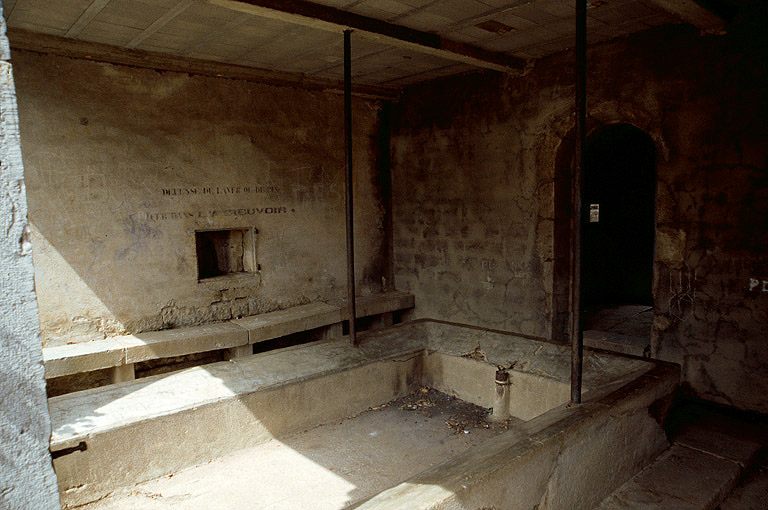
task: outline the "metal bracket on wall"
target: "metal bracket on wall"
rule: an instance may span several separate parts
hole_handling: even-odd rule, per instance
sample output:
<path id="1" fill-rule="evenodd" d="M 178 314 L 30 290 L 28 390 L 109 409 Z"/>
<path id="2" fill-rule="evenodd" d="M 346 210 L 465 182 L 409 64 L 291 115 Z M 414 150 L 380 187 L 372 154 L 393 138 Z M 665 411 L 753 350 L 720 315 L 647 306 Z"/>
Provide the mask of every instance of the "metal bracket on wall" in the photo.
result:
<path id="1" fill-rule="evenodd" d="M 50 451 L 52 459 L 56 459 L 60 457 L 74 453 L 78 451 L 87 451 L 87 445 L 85 441 L 81 441 L 79 444 L 73 447 L 65 448 L 60 450 Z"/>

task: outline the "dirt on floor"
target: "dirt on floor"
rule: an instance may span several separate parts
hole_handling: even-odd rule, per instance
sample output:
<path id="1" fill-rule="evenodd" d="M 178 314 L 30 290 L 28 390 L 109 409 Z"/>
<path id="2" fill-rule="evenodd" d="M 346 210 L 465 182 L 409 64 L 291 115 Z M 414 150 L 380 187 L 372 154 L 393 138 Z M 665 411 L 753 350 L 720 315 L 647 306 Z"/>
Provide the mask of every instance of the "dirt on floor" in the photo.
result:
<path id="1" fill-rule="evenodd" d="M 436 468 L 448 460 L 520 424 L 522 420 L 511 419 L 501 423 L 488 422 L 489 410 L 426 387 L 405 396 L 340 419 L 318 424 L 306 430 L 273 438 L 262 444 L 223 455 L 210 461 L 128 487 L 118 488 L 108 497 L 80 508 L 91 510 L 196 510 L 206 508 L 246 508 L 256 510 L 342 510 L 429 469 Z"/>
<path id="2" fill-rule="evenodd" d="M 433 388 L 423 387 L 408 395 L 391 401 L 379 406 L 372 407 L 367 412 L 374 412 L 389 407 L 395 407 L 402 410 L 411 411 L 429 418 L 440 416 L 444 418 L 445 425 L 457 434 L 467 433 L 473 429 L 508 430 L 514 423 L 520 423 L 519 419 L 512 418 L 499 422 L 492 422 L 488 419 L 491 413 L 491 409 L 478 406 L 441 392 Z"/>

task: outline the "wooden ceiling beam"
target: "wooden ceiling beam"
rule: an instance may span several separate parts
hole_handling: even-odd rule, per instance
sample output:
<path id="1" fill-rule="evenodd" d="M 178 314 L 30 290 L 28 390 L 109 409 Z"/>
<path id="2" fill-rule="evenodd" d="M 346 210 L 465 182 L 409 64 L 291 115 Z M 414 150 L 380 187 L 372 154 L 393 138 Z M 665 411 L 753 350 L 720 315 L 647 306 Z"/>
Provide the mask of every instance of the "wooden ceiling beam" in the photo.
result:
<path id="1" fill-rule="evenodd" d="M 340 94 L 343 90 L 343 81 L 309 76 L 304 74 L 278 71 L 218 62 L 175 55 L 131 49 L 51 35 L 36 33 L 20 29 L 8 29 L 7 33 L 12 49 L 24 50 L 113 64 L 206 76 L 244 80 L 279 86 L 285 86 L 311 90 L 324 90 Z M 353 95 L 374 99 L 398 100 L 400 89 L 360 85 L 352 88 Z"/>
<path id="2" fill-rule="evenodd" d="M 502 53 L 495 52 L 446 38 L 437 34 L 420 31 L 378 19 L 302 0 L 206 0 L 210 3 L 249 14 L 341 34 L 345 30 L 352 30 L 359 36 L 394 46 L 400 47 L 483 68 L 515 74 L 519 74 L 527 65 L 526 60 Z"/>

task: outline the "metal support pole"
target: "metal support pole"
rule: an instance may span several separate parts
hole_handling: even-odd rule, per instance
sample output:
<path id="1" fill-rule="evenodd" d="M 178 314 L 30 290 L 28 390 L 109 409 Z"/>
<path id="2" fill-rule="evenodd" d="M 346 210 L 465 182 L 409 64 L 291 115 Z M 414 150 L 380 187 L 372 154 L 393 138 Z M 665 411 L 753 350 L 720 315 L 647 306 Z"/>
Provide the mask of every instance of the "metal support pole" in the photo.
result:
<path id="1" fill-rule="evenodd" d="M 572 344 L 571 365 L 571 404 L 581 404 L 582 373 L 583 365 L 583 336 L 581 320 L 581 258 L 582 204 L 582 182 L 583 178 L 586 110 L 586 0 L 576 0 L 575 83 L 575 102 L 576 110 L 575 129 L 576 141 L 572 191 L 572 201 L 573 207 L 572 218 L 573 224 L 571 242 L 571 335 Z"/>
<path id="2" fill-rule="evenodd" d="M 346 178 L 345 182 L 346 196 L 346 238 L 349 324 L 349 333 L 350 341 L 353 346 L 358 346 L 355 323 L 356 315 L 355 290 L 353 211 L 353 184 L 352 161 L 352 138 L 351 75 L 351 57 L 350 30 L 344 30 L 344 109 Z"/>

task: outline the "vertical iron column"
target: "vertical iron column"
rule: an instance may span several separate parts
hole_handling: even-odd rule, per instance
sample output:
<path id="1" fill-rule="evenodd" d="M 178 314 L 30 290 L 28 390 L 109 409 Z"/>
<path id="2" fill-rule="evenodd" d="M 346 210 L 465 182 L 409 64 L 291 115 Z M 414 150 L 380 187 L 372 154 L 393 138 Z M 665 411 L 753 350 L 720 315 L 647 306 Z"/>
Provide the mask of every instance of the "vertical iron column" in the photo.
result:
<path id="1" fill-rule="evenodd" d="M 576 0 L 575 83 L 575 105 L 576 109 L 575 130 L 576 139 L 572 194 L 573 209 L 572 214 L 573 224 L 571 242 L 571 334 L 572 345 L 571 364 L 571 404 L 581 404 L 582 373 L 583 365 L 583 336 L 581 320 L 581 271 L 582 191 L 586 114 L 586 0 Z"/>
<path id="2" fill-rule="evenodd" d="M 355 290 L 354 248 L 353 215 L 353 183 L 352 160 L 352 127 L 351 86 L 351 45 L 350 40 L 351 30 L 344 30 L 344 116 L 345 138 L 345 155 L 346 177 L 345 181 L 346 199 L 346 241 L 347 263 L 348 308 L 349 316 L 349 334 L 351 345 L 358 346 L 355 323 L 356 315 Z"/>

